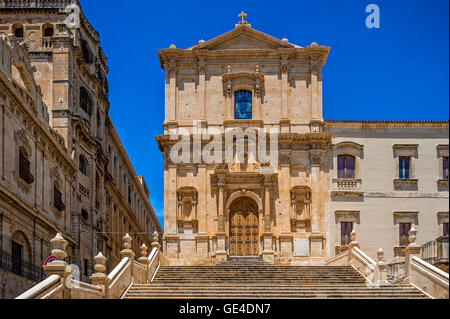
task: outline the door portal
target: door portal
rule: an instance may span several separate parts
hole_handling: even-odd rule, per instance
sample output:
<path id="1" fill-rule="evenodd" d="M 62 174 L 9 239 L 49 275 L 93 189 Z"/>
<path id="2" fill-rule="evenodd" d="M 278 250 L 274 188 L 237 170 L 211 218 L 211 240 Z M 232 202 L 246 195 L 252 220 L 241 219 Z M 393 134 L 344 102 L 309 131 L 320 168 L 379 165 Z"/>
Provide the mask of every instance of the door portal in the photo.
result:
<path id="1" fill-rule="evenodd" d="M 232 203 L 230 207 L 230 256 L 258 256 L 258 206 L 254 201 L 248 198 L 239 198 Z"/>

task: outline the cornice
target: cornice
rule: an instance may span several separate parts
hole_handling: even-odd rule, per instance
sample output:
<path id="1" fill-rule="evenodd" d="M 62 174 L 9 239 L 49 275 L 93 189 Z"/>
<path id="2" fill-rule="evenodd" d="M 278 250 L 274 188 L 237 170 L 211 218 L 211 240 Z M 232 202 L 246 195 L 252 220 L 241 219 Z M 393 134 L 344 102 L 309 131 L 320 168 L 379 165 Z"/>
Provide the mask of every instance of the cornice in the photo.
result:
<path id="1" fill-rule="evenodd" d="M 40 136 L 44 138 L 59 154 L 64 160 L 67 165 L 72 168 L 72 171 L 77 172 L 77 167 L 71 158 L 69 157 L 65 148 L 61 149 L 62 146 L 55 139 L 52 135 L 51 128 L 50 126 L 46 127 L 36 115 L 29 108 L 25 106 L 23 100 L 20 95 L 16 92 L 9 79 L 4 76 L 3 72 L 0 72 L 0 86 L 3 86 L 4 89 L 0 90 L 7 96 L 11 98 L 16 102 L 14 105 L 20 107 L 20 109 L 37 129 Z M 58 134 L 55 130 L 52 134 Z"/>

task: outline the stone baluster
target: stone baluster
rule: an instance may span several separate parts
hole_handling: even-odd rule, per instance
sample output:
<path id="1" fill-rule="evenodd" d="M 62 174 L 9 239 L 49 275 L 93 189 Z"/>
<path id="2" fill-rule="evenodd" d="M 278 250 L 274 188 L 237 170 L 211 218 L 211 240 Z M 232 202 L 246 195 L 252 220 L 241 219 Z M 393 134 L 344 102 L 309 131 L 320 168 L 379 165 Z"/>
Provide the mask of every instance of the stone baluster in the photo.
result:
<path id="1" fill-rule="evenodd" d="M 412 257 L 419 257 L 420 259 L 421 247 L 416 242 L 417 236 L 417 232 L 413 226 L 408 233 L 409 237 L 409 245 L 404 249 L 405 259 L 405 274 L 406 282 L 410 282 L 411 276 L 411 265 Z"/>
<path id="2" fill-rule="evenodd" d="M 148 252 L 148 247 L 147 247 L 144 242 L 140 247 L 140 254 L 142 256 L 138 258 L 138 261 L 142 264 L 146 266 L 149 262 L 147 254 Z"/>
<path id="3" fill-rule="evenodd" d="M 377 272 L 376 274 L 377 278 L 375 278 L 375 283 L 378 285 L 386 285 L 388 284 L 387 279 L 387 266 L 384 260 L 384 252 L 382 248 L 380 248 L 377 253 Z"/>
<path id="4" fill-rule="evenodd" d="M 106 274 L 105 275 L 106 265 L 106 258 L 100 251 L 97 256 L 94 257 L 94 261 L 95 265 L 94 268 L 96 272 L 92 275 L 90 277 L 91 283 L 94 285 L 101 286 L 104 295 L 106 297 L 108 284 L 110 280 Z"/>

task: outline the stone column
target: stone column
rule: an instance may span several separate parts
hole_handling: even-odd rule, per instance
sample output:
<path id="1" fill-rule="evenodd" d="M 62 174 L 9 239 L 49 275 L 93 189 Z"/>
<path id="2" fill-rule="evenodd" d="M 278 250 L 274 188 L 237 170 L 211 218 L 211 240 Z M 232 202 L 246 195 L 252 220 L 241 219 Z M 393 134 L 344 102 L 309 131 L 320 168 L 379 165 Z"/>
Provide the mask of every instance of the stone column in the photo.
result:
<path id="1" fill-rule="evenodd" d="M 169 117 L 168 121 L 176 121 L 178 116 L 177 115 L 177 90 L 176 86 L 177 76 L 177 67 L 176 62 L 171 61 L 168 66 L 168 70 L 166 72 L 168 71 L 169 75 L 169 97 L 170 99 L 168 105 L 169 103 Z"/>
<path id="2" fill-rule="evenodd" d="M 421 250 L 421 246 L 415 243 L 417 238 L 416 236 L 417 232 L 413 226 L 408 233 L 409 237 L 409 245 L 404 249 L 405 259 L 405 281 L 409 283 L 411 280 L 411 266 L 412 258 L 415 257 L 420 257 Z"/>
<path id="3" fill-rule="evenodd" d="M 93 285 L 100 286 L 102 287 L 102 291 L 105 298 L 107 298 L 108 290 L 107 292 L 108 286 L 108 284 L 110 280 L 106 274 L 104 273 L 106 269 L 106 259 L 100 251 L 97 256 L 94 257 L 94 261 L 95 265 L 94 268 L 96 272 L 91 276 L 90 277 L 91 282 Z"/>
<path id="4" fill-rule="evenodd" d="M 199 59 L 198 67 L 199 77 L 199 103 L 202 109 L 201 118 L 201 120 L 206 120 L 206 69 L 206 65 L 205 60 L 206 59 L 203 58 Z"/>
<path id="5" fill-rule="evenodd" d="M 376 278 L 374 278 L 374 281 L 376 285 L 386 285 L 388 284 L 387 277 L 387 266 L 384 260 L 384 252 L 381 247 L 377 253 L 377 260 Z"/>
<path id="6" fill-rule="evenodd" d="M 218 210 L 218 222 L 217 239 L 217 243 L 216 260 L 219 262 L 225 261 L 227 259 L 226 242 L 225 224 L 224 209 L 224 195 L 223 195 L 225 184 L 223 177 L 219 177 L 220 179 L 218 186 L 219 199 L 218 204 L 219 205 Z"/>
<path id="7" fill-rule="evenodd" d="M 271 227 L 271 204 L 270 195 L 273 184 L 271 175 L 266 175 L 264 178 L 265 195 L 264 222 L 263 245 L 264 249 L 262 253 L 264 260 L 270 262 L 274 263 L 273 239 L 273 235 Z"/>
<path id="8" fill-rule="evenodd" d="M 321 82 L 319 76 L 320 76 L 321 60 L 312 59 L 310 62 L 311 90 L 311 94 L 312 120 L 322 120 L 321 89 Z"/>
<path id="9" fill-rule="evenodd" d="M 280 68 L 281 74 L 281 119 L 288 119 L 288 91 L 289 87 L 288 78 L 289 66 L 287 61 L 287 57 L 285 54 L 282 56 Z"/>
<path id="10" fill-rule="evenodd" d="M 311 212 L 310 225 L 311 233 L 309 234 L 311 251 L 310 250 L 311 257 L 319 257 L 323 256 L 324 248 L 324 238 L 321 225 L 321 218 L 324 214 L 324 205 L 321 190 L 321 168 L 324 151 L 317 149 L 310 150 L 311 176 Z M 311 145 L 311 147 L 315 147 L 315 145 Z"/>

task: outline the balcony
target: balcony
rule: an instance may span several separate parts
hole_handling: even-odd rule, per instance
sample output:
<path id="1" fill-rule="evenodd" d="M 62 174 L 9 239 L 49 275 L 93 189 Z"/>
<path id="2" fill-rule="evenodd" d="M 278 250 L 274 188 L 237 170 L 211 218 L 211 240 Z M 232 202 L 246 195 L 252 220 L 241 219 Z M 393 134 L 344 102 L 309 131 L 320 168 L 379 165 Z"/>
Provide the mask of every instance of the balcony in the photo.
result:
<path id="1" fill-rule="evenodd" d="M 448 272 L 449 262 L 449 235 L 445 236 L 442 236 L 433 241 L 428 242 L 423 245 L 421 251 L 421 258 L 427 262 L 431 264 Z"/>
<path id="2" fill-rule="evenodd" d="M 32 264 L 17 257 L 12 255 L 6 251 L 0 250 L 0 269 L 7 271 L 24 278 L 30 280 L 34 282 L 39 282 L 46 278 L 43 268 Z"/>

